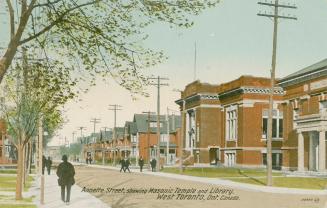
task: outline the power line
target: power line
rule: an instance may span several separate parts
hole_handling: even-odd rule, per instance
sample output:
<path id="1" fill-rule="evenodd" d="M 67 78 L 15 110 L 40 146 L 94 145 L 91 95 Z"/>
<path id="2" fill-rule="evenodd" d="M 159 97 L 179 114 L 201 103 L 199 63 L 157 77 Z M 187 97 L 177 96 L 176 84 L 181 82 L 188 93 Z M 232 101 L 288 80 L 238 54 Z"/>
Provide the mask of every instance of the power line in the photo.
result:
<path id="1" fill-rule="evenodd" d="M 258 4 L 274 8 L 274 13 L 272 14 L 266 14 L 258 13 L 257 15 L 271 18 L 272 17 L 274 21 L 273 42 L 272 64 L 271 73 L 271 86 L 269 98 L 269 112 L 268 116 L 267 145 L 267 186 L 272 186 L 273 182 L 272 175 L 272 125 L 273 97 L 275 85 L 275 76 L 276 62 L 277 44 L 277 40 L 278 20 L 281 19 L 286 19 L 297 20 L 297 18 L 293 16 L 291 17 L 292 16 L 279 15 L 279 8 L 285 8 L 294 9 L 298 8 L 294 5 L 291 5 L 279 4 L 279 0 L 275 0 L 274 4 L 272 1 L 270 3 L 266 2 L 258 2 Z"/>
<path id="2" fill-rule="evenodd" d="M 158 87 L 157 88 L 157 162 L 156 171 L 160 172 L 160 87 L 163 86 L 168 86 L 168 84 L 166 83 L 161 83 L 161 81 L 169 80 L 169 78 L 163 77 L 157 76 L 159 77 L 151 77 L 147 79 L 152 80 L 154 80 L 154 82 L 150 82 L 149 86 L 150 85 Z"/>

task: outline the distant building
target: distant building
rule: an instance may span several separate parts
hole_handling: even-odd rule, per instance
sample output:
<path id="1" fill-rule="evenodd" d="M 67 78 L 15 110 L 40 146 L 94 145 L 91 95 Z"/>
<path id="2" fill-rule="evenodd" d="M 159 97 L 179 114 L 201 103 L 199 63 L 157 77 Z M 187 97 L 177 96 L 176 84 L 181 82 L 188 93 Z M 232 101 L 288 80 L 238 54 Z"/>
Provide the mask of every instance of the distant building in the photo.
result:
<path id="1" fill-rule="evenodd" d="M 132 158 L 136 165 L 138 157 L 142 156 L 146 161 L 156 156 L 156 148 L 158 143 L 157 130 L 156 115 L 151 115 L 149 120 L 148 114 L 135 114 L 132 121 L 126 121 L 124 127 L 116 127 L 113 132 L 112 130 L 104 132 L 104 131 L 82 138 L 84 159 L 89 155 L 98 162 L 113 162 L 114 157 L 117 163 L 119 159 L 126 157 Z M 160 118 L 160 154 L 163 161 L 166 162 L 167 158 L 169 164 L 174 164 L 178 153 L 177 130 L 181 125 L 180 120 L 180 116 L 170 114 L 168 122 L 166 115 L 162 115 Z M 88 142 L 86 141 L 91 141 L 91 138 L 96 138 L 93 143 Z M 169 123 L 169 129 L 167 124 L 167 123 Z M 168 151 L 168 158 L 167 156 Z"/>
<path id="2" fill-rule="evenodd" d="M 150 117 L 146 114 L 135 114 L 131 126 L 130 133 L 132 148 L 132 156 L 137 157 L 142 156 L 147 162 L 148 160 L 156 157 L 158 141 L 157 130 L 157 115 L 150 115 Z M 175 164 L 176 158 L 178 154 L 178 144 L 177 129 L 180 128 L 181 124 L 180 116 L 176 115 L 169 115 L 169 120 L 168 121 L 167 116 L 163 115 L 160 118 L 160 155 L 167 165 L 167 157 L 168 159 L 168 164 Z M 168 151 L 168 157 L 166 156 Z"/>

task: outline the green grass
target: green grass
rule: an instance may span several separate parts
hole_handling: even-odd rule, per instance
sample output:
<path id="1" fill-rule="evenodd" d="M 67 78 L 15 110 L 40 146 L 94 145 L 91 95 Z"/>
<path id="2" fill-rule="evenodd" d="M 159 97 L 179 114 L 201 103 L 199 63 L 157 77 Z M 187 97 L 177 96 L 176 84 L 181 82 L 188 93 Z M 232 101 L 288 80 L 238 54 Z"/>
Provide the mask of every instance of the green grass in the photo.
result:
<path id="1" fill-rule="evenodd" d="M 0 169 L 0 174 L 16 174 L 17 172 L 17 170 L 15 169 Z"/>
<path id="2" fill-rule="evenodd" d="M 15 195 L 4 195 L 0 195 L 0 201 L 3 200 L 7 200 L 16 201 L 15 198 Z M 27 198 L 23 198 L 22 200 L 18 200 L 17 202 L 19 202 L 32 203 L 34 198 L 36 197 L 34 196 Z M 1 191 L 0 193 L 1 194 Z"/>
<path id="3" fill-rule="evenodd" d="M 250 169 L 230 168 L 186 168 L 182 174 L 185 175 L 197 176 L 202 177 L 218 178 L 231 177 L 258 177 L 258 176 L 262 177 L 266 175 L 266 171 L 263 169 Z M 170 173 L 175 173 L 179 174 L 179 169 L 177 168 L 165 168 L 161 171 L 163 172 Z M 282 176 L 282 174 L 280 173 L 273 173 L 273 176 Z"/>
<path id="4" fill-rule="evenodd" d="M 220 178 L 237 182 L 258 185 L 262 185 L 262 186 L 266 185 L 266 173 L 265 169 L 251 169 L 229 168 L 186 168 L 182 175 L 188 175 L 201 177 Z M 327 178 L 301 177 L 284 177 L 282 173 L 274 172 L 272 176 L 278 176 L 273 178 L 275 188 L 276 187 L 298 188 L 305 189 L 316 189 L 321 190 L 327 188 Z M 162 172 L 179 174 L 179 168 L 165 168 Z"/>
<path id="5" fill-rule="evenodd" d="M 0 174 L 0 190 L 5 191 L 9 191 L 13 190 L 14 192 L 16 185 L 16 176 L 1 176 Z M 27 191 L 30 187 L 34 177 L 30 176 L 27 178 L 26 185 L 24 188 L 24 191 Z"/>
<path id="6" fill-rule="evenodd" d="M 305 189 L 317 189 L 319 190 L 324 189 L 327 185 L 327 179 L 325 178 L 316 178 L 296 177 L 276 177 L 278 178 L 273 178 L 273 185 L 276 187 L 298 188 Z M 266 181 L 266 178 L 233 178 L 229 180 L 231 180 L 237 182 L 253 184 L 258 185 L 265 185 Z"/>
<path id="7" fill-rule="evenodd" d="M 3 208 L 37 208 L 37 206 L 35 205 L 30 205 L 18 204 L 14 205 L 16 204 L 0 204 L 0 207 Z"/>

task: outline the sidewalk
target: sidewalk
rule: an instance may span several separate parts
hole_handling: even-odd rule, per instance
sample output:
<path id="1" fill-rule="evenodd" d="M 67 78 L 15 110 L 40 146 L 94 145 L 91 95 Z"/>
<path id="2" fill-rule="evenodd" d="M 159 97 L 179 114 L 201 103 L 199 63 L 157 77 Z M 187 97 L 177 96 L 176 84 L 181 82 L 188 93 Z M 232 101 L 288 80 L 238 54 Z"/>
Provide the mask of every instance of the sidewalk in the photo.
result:
<path id="1" fill-rule="evenodd" d="M 182 175 L 169 173 L 159 172 L 152 172 L 146 169 L 141 173 L 140 173 L 138 169 L 131 169 L 132 172 L 138 174 L 143 174 L 152 175 L 160 177 L 190 181 L 203 183 L 215 185 L 220 185 L 229 187 L 242 190 L 259 192 L 274 193 L 296 194 L 311 195 L 327 195 L 327 190 L 316 190 L 302 189 L 292 188 L 274 187 L 262 186 L 250 184 L 234 182 L 233 181 L 215 178 L 198 177 L 194 176 Z M 95 165 L 88 165 L 88 166 L 98 168 L 117 170 L 121 168 L 109 166 Z"/>
<path id="2" fill-rule="evenodd" d="M 40 187 L 39 189 L 40 180 L 37 178 L 38 183 L 31 191 L 35 193 L 36 197 L 34 201 L 37 206 L 41 208 L 60 208 L 64 207 L 75 208 L 82 208 L 86 207 L 95 208 L 111 208 L 100 200 L 92 195 L 86 192 L 81 192 L 82 188 L 76 185 L 76 184 L 72 186 L 71 191 L 71 195 L 70 204 L 68 205 L 61 201 L 60 191 L 60 187 L 57 182 L 57 177 L 54 172 L 50 175 L 44 175 L 45 181 L 45 186 L 44 205 L 40 205 Z"/>

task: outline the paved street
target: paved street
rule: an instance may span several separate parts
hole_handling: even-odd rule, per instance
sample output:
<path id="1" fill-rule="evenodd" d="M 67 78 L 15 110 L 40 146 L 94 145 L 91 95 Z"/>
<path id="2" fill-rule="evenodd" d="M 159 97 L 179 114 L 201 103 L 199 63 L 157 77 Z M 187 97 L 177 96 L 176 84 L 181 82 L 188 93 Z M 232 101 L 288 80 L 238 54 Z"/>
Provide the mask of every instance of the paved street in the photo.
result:
<path id="1" fill-rule="evenodd" d="M 112 169 L 87 166 L 76 166 L 76 181 L 79 186 L 90 192 L 95 196 L 114 208 L 137 207 L 148 208 L 157 208 L 168 207 L 170 208 L 215 207 L 233 208 L 238 207 L 257 207 L 274 208 L 278 207 L 283 208 L 292 208 L 290 207 L 307 208 L 324 207 L 327 199 L 327 195 L 306 194 L 302 192 L 304 194 L 287 193 L 287 191 L 283 193 L 276 192 L 272 193 L 241 187 L 233 186 L 233 188 L 224 185 L 210 184 L 211 178 L 207 183 L 200 181 L 185 180 L 160 176 L 149 173 L 144 174 L 136 172 L 136 170 L 132 170 L 132 173 L 121 173 L 116 169 Z M 175 195 L 167 194 L 166 198 L 157 199 L 160 194 L 154 192 L 159 189 L 165 191 L 173 191 Z M 196 194 L 192 194 L 192 190 L 197 192 L 202 190 L 208 190 L 203 199 L 196 198 Z M 209 192 L 214 192 L 216 191 L 220 193 L 209 194 Z M 215 200 L 216 194 L 220 196 Z M 185 191 L 189 191 L 189 194 L 185 194 Z"/>

